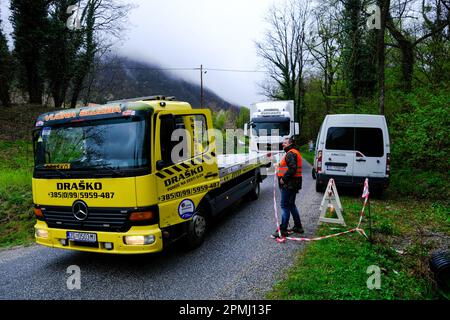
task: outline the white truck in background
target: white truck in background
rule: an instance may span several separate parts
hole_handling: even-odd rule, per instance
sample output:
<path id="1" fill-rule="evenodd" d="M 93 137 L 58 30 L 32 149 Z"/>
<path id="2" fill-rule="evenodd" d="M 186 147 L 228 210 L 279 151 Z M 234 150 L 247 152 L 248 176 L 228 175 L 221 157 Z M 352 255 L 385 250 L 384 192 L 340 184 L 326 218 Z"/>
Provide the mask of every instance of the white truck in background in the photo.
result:
<path id="1" fill-rule="evenodd" d="M 276 154 L 283 151 L 282 143 L 284 138 L 299 134 L 299 124 L 294 119 L 294 103 L 291 99 L 287 101 L 271 101 L 255 103 L 250 106 L 250 122 L 244 125 L 244 134 L 250 137 L 249 152 L 265 152 L 269 151 Z"/>

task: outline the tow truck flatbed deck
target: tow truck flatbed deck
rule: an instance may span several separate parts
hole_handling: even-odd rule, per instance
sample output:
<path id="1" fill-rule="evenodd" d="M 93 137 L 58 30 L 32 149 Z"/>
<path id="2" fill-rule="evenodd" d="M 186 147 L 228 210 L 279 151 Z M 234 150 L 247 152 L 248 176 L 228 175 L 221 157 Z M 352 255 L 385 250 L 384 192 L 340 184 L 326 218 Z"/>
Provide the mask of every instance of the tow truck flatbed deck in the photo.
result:
<path id="1" fill-rule="evenodd" d="M 221 181 L 227 176 L 240 173 L 243 171 L 247 171 L 246 169 L 250 170 L 256 166 L 260 166 L 262 164 L 266 164 L 270 163 L 270 157 L 266 154 L 254 152 L 247 154 L 231 154 L 217 155 L 217 158 L 219 170 L 219 174 Z"/>

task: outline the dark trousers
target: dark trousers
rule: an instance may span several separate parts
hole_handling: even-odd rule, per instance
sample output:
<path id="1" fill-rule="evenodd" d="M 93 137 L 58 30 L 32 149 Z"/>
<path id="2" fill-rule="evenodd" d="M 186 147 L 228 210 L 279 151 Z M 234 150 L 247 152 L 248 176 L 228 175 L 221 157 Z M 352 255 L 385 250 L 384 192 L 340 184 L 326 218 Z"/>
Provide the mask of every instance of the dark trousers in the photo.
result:
<path id="1" fill-rule="evenodd" d="M 286 188 L 281 188 L 281 204 L 280 204 L 282 212 L 282 222 L 279 228 L 284 231 L 287 230 L 288 225 L 291 213 L 294 220 L 294 226 L 301 227 L 300 215 L 295 203 L 297 192 Z"/>

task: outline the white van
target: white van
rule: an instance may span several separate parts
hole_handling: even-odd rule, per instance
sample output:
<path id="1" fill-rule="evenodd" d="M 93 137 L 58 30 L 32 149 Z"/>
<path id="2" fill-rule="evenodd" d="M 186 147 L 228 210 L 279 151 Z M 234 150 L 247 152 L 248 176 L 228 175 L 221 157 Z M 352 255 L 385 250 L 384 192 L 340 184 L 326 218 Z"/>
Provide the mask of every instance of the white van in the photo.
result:
<path id="1" fill-rule="evenodd" d="M 316 180 L 316 192 L 323 192 L 330 178 L 334 179 L 337 186 L 359 186 L 363 185 L 365 178 L 369 178 L 370 191 L 380 193 L 388 186 L 390 170 L 390 140 L 386 121 L 384 116 L 380 115 L 352 114 L 340 114 L 336 115 L 327 115 L 322 124 L 317 137 L 313 170 L 313 176 Z"/>

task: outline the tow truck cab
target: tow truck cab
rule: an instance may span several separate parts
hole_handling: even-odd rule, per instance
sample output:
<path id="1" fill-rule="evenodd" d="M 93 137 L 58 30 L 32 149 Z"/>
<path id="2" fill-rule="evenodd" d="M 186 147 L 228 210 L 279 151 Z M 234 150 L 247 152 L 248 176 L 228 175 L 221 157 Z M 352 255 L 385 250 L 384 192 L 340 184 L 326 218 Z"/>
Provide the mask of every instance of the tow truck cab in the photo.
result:
<path id="1" fill-rule="evenodd" d="M 35 227 L 36 243 L 50 247 L 95 252 L 128 254 L 158 252 L 174 240 L 184 236 L 187 244 L 193 248 L 203 242 L 208 217 L 217 213 L 211 208 L 226 207 L 226 203 L 244 196 L 259 193 L 259 183 L 262 179 L 259 170 L 263 163 L 242 159 L 238 171 L 229 170 L 230 166 L 220 167 L 216 150 L 210 111 L 205 109 L 192 109 L 188 103 L 165 100 L 159 97 L 84 108 L 63 110 L 44 114 L 37 119 L 33 137 L 35 164 L 32 182 L 34 209 L 37 220 Z"/>

